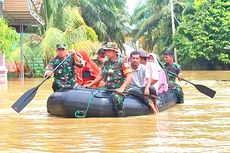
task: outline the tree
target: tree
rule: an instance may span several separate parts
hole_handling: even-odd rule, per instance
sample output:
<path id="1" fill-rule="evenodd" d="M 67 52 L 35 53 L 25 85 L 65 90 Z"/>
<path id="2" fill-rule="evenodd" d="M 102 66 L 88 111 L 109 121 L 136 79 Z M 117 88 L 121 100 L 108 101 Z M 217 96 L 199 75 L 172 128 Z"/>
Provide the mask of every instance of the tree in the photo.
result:
<path id="1" fill-rule="evenodd" d="M 41 42 L 39 43 L 41 52 L 46 59 L 48 59 L 54 55 L 55 48 L 56 44 L 61 43 L 66 43 L 70 48 L 79 50 L 84 49 L 90 52 L 96 50 L 96 46 L 98 38 L 94 30 L 90 27 L 86 25 L 78 7 L 72 5 L 72 1 L 64 1 L 48 0 L 44 0 L 42 5 L 41 14 L 46 21 L 46 25 L 37 27 L 34 31 L 30 29 L 29 32 L 34 32 L 41 38 Z"/>
<path id="2" fill-rule="evenodd" d="M 131 20 L 131 24 L 133 24 L 137 27 L 133 30 L 133 34 L 136 40 L 139 40 L 142 45 L 143 48 L 149 51 L 151 51 L 155 49 L 161 52 L 166 48 L 171 47 L 173 42 L 172 33 L 171 16 L 169 8 L 169 1 L 167 0 L 146 0 L 136 8 Z M 193 0 L 176 0 L 178 1 L 174 1 L 174 9 L 176 22 L 176 26 L 178 26 L 178 20 L 180 20 L 182 14 L 190 12 L 192 9 L 191 4 L 193 4 Z"/>
<path id="3" fill-rule="evenodd" d="M 17 34 L 16 30 L 12 29 L 14 28 L 9 27 L 7 21 L 2 18 L 0 18 L 0 54 L 4 54 L 9 52 L 13 50 L 19 39 L 19 35 Z"/>
<path id="4" fill-rule="evenodd" d="M 36 61 L 42 61 L 45 63 L 40 65 L 40 69 L 44 69 L 44 67 L 48 61 L 51 57 L 55 56 L 55 52 L 56 44 L 61 43 L 66 43 L 70 50 L 71 49 L 81 50 L 83 49 L 88 51 L 89 53 L 97 50 L 98 44 L 98 39 L 95 31 L 90 27 L 86 25 L 78 7 L 73 6 L 70 1 L 44 0 L 42 4 L 41 11 L 40 13 L 45 21 L 45 25 L 40 25 L 36 27 L 30 27 L 26 30 L 26 34 L 24 34 L 24 42 L 23 46 L 24 50 L 24 57 L 26 62 L 25 64 L 29 66 L 31 71 L 35 70 L 34 66 Z M 11 52 L 11 60 L 17 61 L 18 53 L 18 49 L 15 49 L 15 51 Z M 37 72 L 32 72 L 35 74 Z"/>
<path id="5" fill-rule="evenodd" d="M 230 63 L 230 54 L 228 46 L 229 46 L 229 35 L 230 23 L 229 25 L 230 17 L 230 13 L 229 9 L 230 7 L 227 1 L 226 2 L 219 0 L 212 0 L 214 1 L 209 1 L 205 3 L 200 3 L 196 6 L 196 10 L 194 14 L 189 14 L 183 17 L 181 23 L 176 32 L 174 39 L 174 43 L 176 48 L 177 48 L 178 52 L 179 61 L 183 64 L 189 68 L 193 68 L 190 63 L 201 68 L 204 66 L 203 68 L 213 69 L 219 67 L 228 67 Z"/>
<path id="6" fill-rule="evenodd" d="M 112 41 L 116 42 L 121 48 L 125 40 L 123 31 L 124 31 L 126 27 L 125 25 L 128 21 L 128 13 L 125 8 L 126 0 L 110 0 L 112 1 L 104 0 L 98 0 L 100 1 L 92 0 L 78 0 L 76 5 L 80 6 L 80 9 L 82 13 L 82 15 L 86 24 L 93 28 L 96 32 L 100 42 L 107 41 Z"/>

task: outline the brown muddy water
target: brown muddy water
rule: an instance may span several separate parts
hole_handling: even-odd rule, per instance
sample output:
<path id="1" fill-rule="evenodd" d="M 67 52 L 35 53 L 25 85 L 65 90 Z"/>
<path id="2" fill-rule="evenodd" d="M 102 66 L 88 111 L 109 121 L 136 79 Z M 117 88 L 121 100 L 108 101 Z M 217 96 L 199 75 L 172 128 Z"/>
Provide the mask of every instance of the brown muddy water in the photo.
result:
<path id="1" fill-rule="evenodd" d="M 18 79 L 9 79 L 8 84 L 0 84 L 0 137 L 0 153 L 22 153 L 26 152 L 30 153 L 77 152 L 90 152 L 94 153 L 101 152 L 134 152 L 177 153 L 199 153 L 203 152 L 222 153 L 230 152 L 230 71 L 186 71 L 183 76 L 191 82 L 204 85 L 217 91 L 217 93 L 214 99 L 210 98 L 196 90 L 193 86 L 184 82 L 180 82 L 185 94 L 185 103 L 169 109 L 156 115 L 150 115 L 134 117 L 118 118 L 85 118 L 81 119 L 71 118 L 60 118 L 49 115 L 46 110 L 46 101 L 48 97 L 52 92 L 51 87 L 51 79 L 44 83 L 39 89 L 33 100 L 18 114 L 10 107 L 23 93 L 39 84 L 42 79 L 27 79 L 23 82 Z"/>

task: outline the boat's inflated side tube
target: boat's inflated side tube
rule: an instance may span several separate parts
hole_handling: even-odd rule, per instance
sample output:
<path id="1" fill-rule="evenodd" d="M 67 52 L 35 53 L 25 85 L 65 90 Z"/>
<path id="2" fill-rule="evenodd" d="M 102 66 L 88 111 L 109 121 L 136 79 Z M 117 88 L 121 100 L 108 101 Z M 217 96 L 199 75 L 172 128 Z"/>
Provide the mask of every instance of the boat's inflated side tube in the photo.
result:
<path id="1" fill-rule="evenodd" d="M 75 117 L 76 115 L 76 111 L 80 112 L 86 112 L 86 118 L 87 117 L 111 117 L 115 116 L 115 114 L 112 103 L 111 94 L 111 93 L 106 91 L 97 89 L 93 89 L 81 88 L 82 89 L 70 90 L 62 92 L 56 92 L 51 95 L 48 100 L 47 105 L 47 111 L 51 114 L 56 115 L 54 116 L 71 117 Z M 124 99 L 125 112 L 126 116 L 134 116 L 141 115 L 150 114 L 151 112 L 148 106 L 141 102 L 141 100 L 136 98 L 132 96 L 126 96 L 125 101 Z M 86 110 L 87 110 L 87 106 L 88 106 L 88 110 L 87 113 Z"/>
<path id="2" fill-rule="evenodd" d="M 115 115 L 112 103 L 111 94 L 110 92 L 104 90 L 84 88 L 79 88 L 60 92 L 56 92 L 51 95 L 48 99 L 47 105 L 47 109 L 48 113 L 56 116 L 65 117 L 79 117 L 77 114 L 80 112 L 86 115 L 83 117 L 114 117 Z M 152 113 L 148 106 L 140 99 L 135 96 L 126 96 L 124 100 L 125 112 L 125 116 L 136 116 L 150 114 Z M 158 96 L 157 104 L 159 111 L 163 111 L 175 105 L 177 100 L 175 93 L 171 90 L 159 95 Z"/>

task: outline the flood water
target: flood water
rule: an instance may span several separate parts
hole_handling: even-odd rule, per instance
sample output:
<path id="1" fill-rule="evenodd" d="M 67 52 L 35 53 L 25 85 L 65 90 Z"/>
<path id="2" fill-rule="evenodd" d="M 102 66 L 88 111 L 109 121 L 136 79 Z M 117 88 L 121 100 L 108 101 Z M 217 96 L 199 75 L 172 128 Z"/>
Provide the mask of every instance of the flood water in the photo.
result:
<path id="1" fill-rule="evenodd" d="M 81 119 L 71 118 L 60 118 L 48 115 L 46 108 L 46 101 L 48 97 L 52 92 L 51 87 L 51 79 L 45 82 L 39 89 L 33 100 L 18 114 L 10 107 L 23 93 L 39 84 L 43 79 L 27 79 L 23 82 L 18 79 L 10 79 L 7 85 L 0 84 L 0 153 L 22 153 L 26 152 L 30 153 L 75 152 L 140 152 L 171 153 L 185 152 L 192 153 L 210 152 L 217 153 L 225 153 L 230 152 L 230 71 L 185 71 L 184 78 L 196 84 L 201 84 L 217 91 L 216 95 L 214 99 L 210 98 L 196 90 L 194 86 L 181 81 L 180 84 L 184 89 L 185 97 L 185 103 L 169 109 L 156 115 L 150 115 L 134 117 L 118 118 L 85 118 Z"/>

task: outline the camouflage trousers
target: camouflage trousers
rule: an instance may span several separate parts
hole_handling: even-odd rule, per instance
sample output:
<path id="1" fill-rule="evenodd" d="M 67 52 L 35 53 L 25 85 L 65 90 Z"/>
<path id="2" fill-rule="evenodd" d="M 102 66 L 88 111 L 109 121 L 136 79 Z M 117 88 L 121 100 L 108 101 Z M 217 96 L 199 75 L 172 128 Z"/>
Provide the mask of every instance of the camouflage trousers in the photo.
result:
<path id="1" fill-rule="evenodd" d="M 182 88 L 177 84 L 173 84 L 173 88 L 172 88 L 175 93 L 176 93 L 177 99 L 177 104 L 181 104 L 184 103 L 184 94 Z"/>
<path id="2" fill-rule="evenodd" d="M 120 117 L 124 117 L 125 115 L 125 110 L 123 102 L 124 102 L 124 96 L 121 94 L 119 94 L 115 92 L 114 91 L 111 95 L 113 106 L 114 109 L 117 116 Z"/>
<path id="3" fill-rule="evenodd" d="M 53 91 L 55 92 L 59 91 L 63 91 L 73 89 L 73 87 L 77 84 L 73 83 L 75 84 L 60 85 L 56 84 L 58 83 L 53 82 L 52 87 Z"/>

